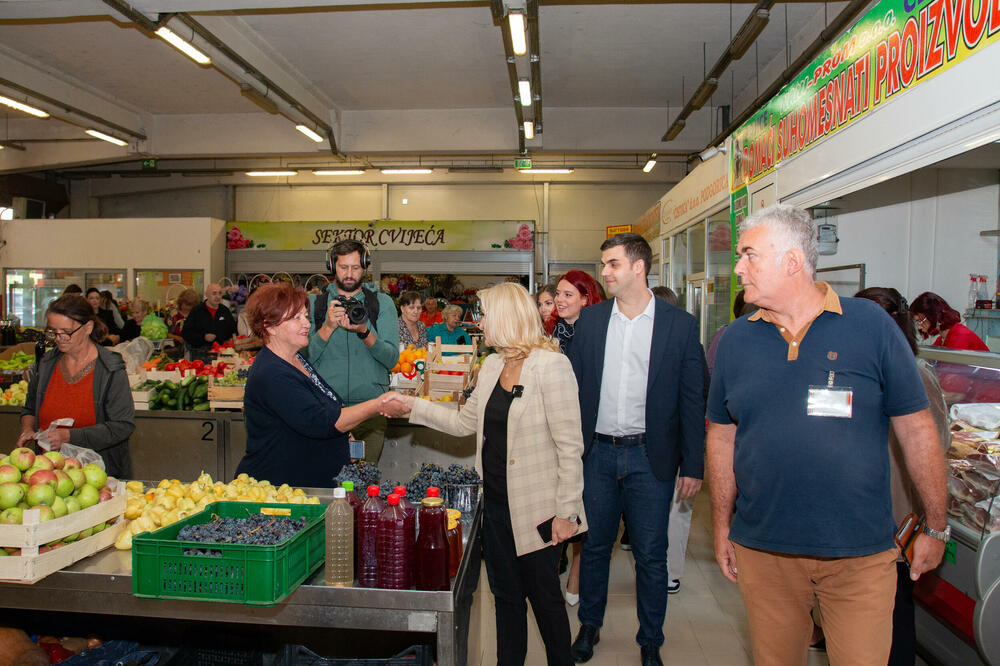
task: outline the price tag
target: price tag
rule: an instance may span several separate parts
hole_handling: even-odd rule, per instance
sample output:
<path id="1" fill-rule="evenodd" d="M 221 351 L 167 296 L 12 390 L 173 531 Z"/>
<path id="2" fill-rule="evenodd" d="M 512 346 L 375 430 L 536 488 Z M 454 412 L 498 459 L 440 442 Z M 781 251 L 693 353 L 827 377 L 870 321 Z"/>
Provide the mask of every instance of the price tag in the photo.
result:
<path id="1" fill-rule="evenodd" d="M 291 516 L 291 508 L 262 507 L 260 510 L 260 514 L 266 515 L 279 516 Z"/>

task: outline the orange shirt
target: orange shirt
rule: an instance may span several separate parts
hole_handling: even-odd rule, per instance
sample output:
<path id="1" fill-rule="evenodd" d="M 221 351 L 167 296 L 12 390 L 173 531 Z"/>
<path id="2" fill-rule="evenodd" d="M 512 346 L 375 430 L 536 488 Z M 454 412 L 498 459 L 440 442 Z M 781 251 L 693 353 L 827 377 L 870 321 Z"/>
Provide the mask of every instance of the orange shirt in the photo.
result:
<path id="1" fill-rule="evenodd" d="M 73 418 L 74 422 L 73 428 L 78 428 L 95 425 L 96 419 L 94 410 L 93 371 L 72 385 L 66 383 L 58 363 L 48 383 L 38 416 L 38 426 L 41 431 L 47 429 L 53 420 L 61 418 Z"/>
<path id="2" fill-rule="evenodd" d="M 429 315 L 426 310 L 422 310 L 419 319 L 422 322 L 428 327 L 434 324 L 443 323 L 442 310 L 439 309 L 435 311 L 434 315 Z"/>

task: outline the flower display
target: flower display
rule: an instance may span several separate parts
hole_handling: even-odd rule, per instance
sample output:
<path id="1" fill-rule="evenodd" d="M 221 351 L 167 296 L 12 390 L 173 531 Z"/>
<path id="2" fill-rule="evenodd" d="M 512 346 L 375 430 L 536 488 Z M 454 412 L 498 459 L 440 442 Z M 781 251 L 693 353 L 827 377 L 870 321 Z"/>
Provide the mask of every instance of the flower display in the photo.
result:
<path id="1" fill-rule="evenodd" d="M 515 236 L 504 241 L 504 247 L 514 249 L 529 250 L 533 249 L 533 231 L 529 224 L 521 224 Z"/>
<path id="2" fill-rule="evenodd" d="M 246 239 L 238 226 L 234 225 L 227 233 L 227 249 L 241 249 L 253 247 L 253 241 Z"/>

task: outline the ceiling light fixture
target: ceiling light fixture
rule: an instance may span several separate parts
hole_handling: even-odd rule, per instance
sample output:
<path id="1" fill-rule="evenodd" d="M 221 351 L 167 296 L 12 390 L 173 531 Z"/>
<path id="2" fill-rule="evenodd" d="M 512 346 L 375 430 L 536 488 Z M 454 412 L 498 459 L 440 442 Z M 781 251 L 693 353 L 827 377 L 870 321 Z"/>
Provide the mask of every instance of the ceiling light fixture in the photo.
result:
<path id="1" fill-rule="evenodd" d="M 518 81 L 519 96 L 522 107 L 530 107 L 532 104 L 531 86 L 529 78 L 520 78 Z"/>
<path id="2" fill-rule="evenodd" d="M 0 96 L 0 103 L 9 107 L 39 118 L 48 118 L 50 114 L 42 110 L 15 100 L 5 96 Z"/>
<path id="3" fill-rule="evenodd" d="M 515 55 L 522 56 L 527 53 L 526 30 L 525 16 L 523 12 L 519 10 L 510 10 L 508 14 L 508 21 L 513 51 Z"/>
<path id="4" fill-rule="evenodd" d="M 366 171 L 362 169 L 324 169 L 322 170 L 313 170 L 313 174 L 317 176 L 331 176 L 354 175 L 363 175 Z"/>
<path id="5" fill-rule="evenodd" d="M 769 21 L 769 10 L 765 9 L 758 9 L 755 14 L 751 15 L 741 27 L 731 44 L 730 51 L 733 59 L 740 59 L 746 52 L 764 29 Z"/>
<path id="6" fill-rule="evenodd" d="M 286 176 L 295 176 L 298 172 L 294 170 L 262 170 L 260 171 L 249 171 L 245 172 L 246 175 L 252 177 Z"/>
<path id="7" fill-rule="evenodd" d="M 240 84 L 241 95 L 249 100 L 270 114 L 275 115 L 279 113 L 279 109 L 277 105 L 266 93 L 262 93 L 254 87 L 246 83 Z"/>
<path id="8" fill-rule="evenodd" d="M 649 158 L 643 167 L 642 171 L 645 173 L 651 172 L 655 167 L 657 162 L 655 152 Z"/>
<path id="9" fill-rule="evenodd" d="M 423 168 L 385 168 L 380 170 L 382 174 L 391 175 L 422 175 L 431 174 L 434 170 Z"/>
<path id="10" fill-rule="evenodd" d="M 708 101 L 717 88 L 719 81 L 715 78 L 706 78 L 696 91 L 689 103 L 693 110 L 698 110 Z"/>
<path id="11" fill-rule="evenodd" d="M 165 26 L 161 26 L 154 33 L 200 65 L 207 65 L 211 64 L 211 60 L 208 56 Z"/>
<path id="12" fill-rule="evenodd" d="M 122 147 L 128 146 L 127 142 L 118 138 L 93 129 L 88 129 L 84 132 L 93 137 L 113 144 Z"/>
<path id="13" fill-rule="evenodd" d="M 685 120 L 678 117 L 670 127 L 664 138 L 665 141 L 670 141 L 676 138 L 684 128 L 686 124 Z"/>
<path id="14" fill-rule="evenodd" d="M 534 138 L 535 134 L 534 121 L 524 121 L 523 126 L 524 133 L 525 139 L 529 140 Z"/>
<path id="15" fill-rule="evenodd" d="M 574 169 L 570 168 L 528 168 L 517 170 L 521 173 L 538 174 L 569 174 L 574 172 Z"/>
<path id="16" fill-rule="evenodd" d="M 324 141 L 324 137 L 323 137 L 313 130 L 307 126 L 303 124 L 299 124 L 295 126 L 297 130 L 313 141 L 318 143 L 322 143 Z"/>

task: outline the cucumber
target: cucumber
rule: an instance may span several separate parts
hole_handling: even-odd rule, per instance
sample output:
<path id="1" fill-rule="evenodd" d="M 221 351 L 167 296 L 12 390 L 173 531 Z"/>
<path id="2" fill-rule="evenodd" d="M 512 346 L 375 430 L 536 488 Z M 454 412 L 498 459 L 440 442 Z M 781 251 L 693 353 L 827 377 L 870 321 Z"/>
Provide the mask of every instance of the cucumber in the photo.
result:
<path id="1" fill-rule="evenodd" d="M 178 389 L 178 385 L 170 380 L 165 380 L 163 386 L 170 391 L 174 391 Z"/>
<path id="2" fill-rule="evenodd" d="M 209 411 L 210 407 L 210 403 L 206 401 L 195 403 L 192 409 L 194 411 Z"/>
<path id="3" fill-rule="evenodd" d="M 196 374 L 192 371 L 183 378 L 180 383 L 180 387 L 186 387 L 196 380 Z"/>

